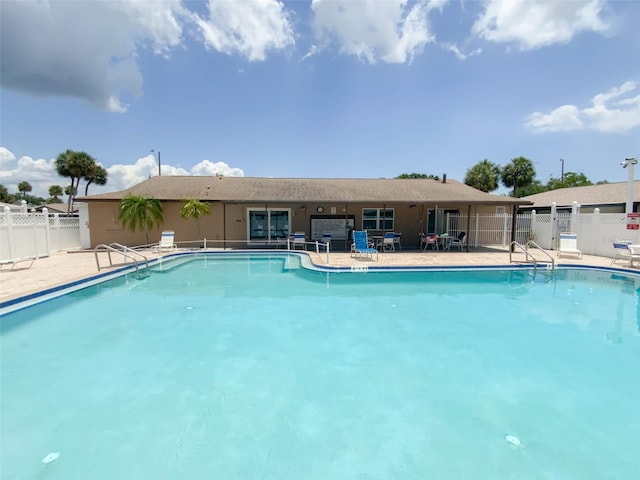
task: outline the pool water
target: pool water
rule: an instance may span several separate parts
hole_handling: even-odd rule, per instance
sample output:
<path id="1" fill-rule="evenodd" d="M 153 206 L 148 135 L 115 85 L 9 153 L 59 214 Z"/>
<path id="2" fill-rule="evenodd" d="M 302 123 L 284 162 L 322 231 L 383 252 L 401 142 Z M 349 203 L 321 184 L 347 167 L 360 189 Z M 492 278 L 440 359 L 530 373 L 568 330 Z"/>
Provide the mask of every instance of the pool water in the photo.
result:
<path id="1" fill-rule="evenodd" d="M 142 279 L 129 275 L 6 315 L 1 320 L 1 478 L 6 479 L 426 479 L 632 479 L 640 472 L 640 363 L 639 278 L 604 271 L 558 270 L 553 280 L 548 272 L 508 271 L 329 273 L 287 268 L 286 256 L 234 257 L 217 256 L 185 262 Z"/>

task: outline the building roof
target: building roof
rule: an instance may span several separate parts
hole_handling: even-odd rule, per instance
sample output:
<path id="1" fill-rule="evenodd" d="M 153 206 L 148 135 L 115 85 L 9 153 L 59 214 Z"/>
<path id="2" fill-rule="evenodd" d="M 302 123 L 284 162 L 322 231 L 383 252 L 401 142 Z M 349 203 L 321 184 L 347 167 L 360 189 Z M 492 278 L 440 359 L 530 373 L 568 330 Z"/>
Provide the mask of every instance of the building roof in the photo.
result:
<path id="1" fill-rule="evenodd" d="M 120 200 L 128 194 L 152 196 L 160 200 L 169 201 L 178 201 L 189 198 L 197 198 L 204 201 L 241 202 L 317 202 L 348 203 L 353 202 L 459 204 L 477 204 L 516 205 L 529 204 L 527 200 L 489 194 L 454 180 L 443 181 L 431 179 L 351 179 L 337 178 L 333 179 L 238 177 L 212 176 L 156 176 L 122 191 L 100 194 L 80 198 L 76 200 L 92 202 Z"/>
<path id="2" fill-rule="evenodd" d="M 625 204 L 628 196 L 628 182 L 617 182 L 604 184 L 587 186 L 566 188 L 549 191 L 521 198 L 533 202 L 533 207 L 550 207 L 553 201 L 559 207 L 571 206 L 574 201 L 581 205 L 592 205 Z M 634 181 L 633 189 L 633 197 L 634 203 L 640 201 L 640 181 Z"/>

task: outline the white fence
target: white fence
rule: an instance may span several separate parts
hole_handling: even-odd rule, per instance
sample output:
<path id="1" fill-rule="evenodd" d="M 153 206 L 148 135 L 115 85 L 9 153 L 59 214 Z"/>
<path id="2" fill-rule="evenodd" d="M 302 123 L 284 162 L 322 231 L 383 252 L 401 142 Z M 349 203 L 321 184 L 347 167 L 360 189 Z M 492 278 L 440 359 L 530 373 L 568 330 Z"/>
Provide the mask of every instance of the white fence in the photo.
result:
<path id="1" fill-rule="evenodd" d="M 80 222 L 78 217 L 62 217 L 57 214 L 50 215 L 45 207 L 41 213 L 27 212 L 25 207 L 21 212 L 11 212 L 8 207 L 0 215 L 0 261 L 18 259 L 28 257 L 46 257 L 53 251 L 80 248 Z"/>
<path id="2" fill-rule="evenodd" d="M 556 250 L 559 243 L 559 233 L 569 231 L 577 234 L 578 248 L 585 254 L 609 257 L 614 255 L 613 242 L 617 240 L 627 240 L 640 245 L 640 230 L 627 230 L 627 218 L 625 213 L 600 213 L 597 208 L 594 213 L 580 214 L 578 205 L 574 205 L 572 212 L 557 212 L 553 206 L 550 214 L 523 213 L 517 215 L 516 228 L 516 241 L 523 244 L 532 239 L 544 249 Z M 508 214 L 478 215 L 472 216 L 470 222 L 465 214 L 446 214 L 442 231 L 454 236 L 463 231 L 467 233 L 467 240 L 470 247 L 491 246 L 506 246 L 510 244 L 512 228 L 512 216 Z"/>
<path id="3" fill-rule="evenodd" d="M 636 244 L 640 244 L 640 230 L 627 230 L 627 218 L 625 213 L 600 213 L 599 209 L 595 209 L 594 213 L 586 214 L 579 213 L 579 209 L 575 204 L 571 213 L 563 212 L 556 212 L 553 206 L 550 214 L 537 214 L 533 211 L 531 221 L 533 238 L 537 244 L 546 249 L 556 249 L 559 242 L 559 233 L 571 231 L 577 235 L 577 248 L 586 254 L 609 257 L 614 255 L 613 242 L 617 240 L 628 240 Z"/>

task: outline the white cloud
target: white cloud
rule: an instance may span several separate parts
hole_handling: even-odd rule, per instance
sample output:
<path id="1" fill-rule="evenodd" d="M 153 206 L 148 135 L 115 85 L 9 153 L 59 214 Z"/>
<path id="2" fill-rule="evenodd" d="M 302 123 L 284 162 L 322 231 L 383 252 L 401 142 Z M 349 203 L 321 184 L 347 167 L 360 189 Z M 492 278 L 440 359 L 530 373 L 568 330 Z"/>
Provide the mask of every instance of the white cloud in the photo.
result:
<path id="1" fill-rule="evenodd" d="M 182 29 L 179 19 L 187 14 L 180 2 L 174 0 L 65 1 L 43 0 L 3 2 L 2 8 L 0 41 L 2 45 L 2 55 L 0 61 L 2 87 L 37 96 L 67 96 L 81 98 L 103 109 L 116 112 L 126 111 L 127 106 L 120 100 L 121 94 L 142 95 L 142 76 L 139 70 L 136 57 L 139 50 L 148 47 L 158 54 L 166 55 L 170 49 L 182 43 Z"/>
<path id="2" fill-rule="evenodd" d="M 468 53 L 463 53 L 455 44 L 443 43 L 442 46 L 443 49 L 452 53 L 460 60 L 465 60 L 473 56 L 481 54 L 482 50 L 478 48 Z"/>
<path id="3" fill-rule="evenodd" d="M 610 132 L 625 133 L 632 129 L 640 126 L 640 82 L 628 81 L 621 86 L 613 88 L 607 92 L 595 95 L 591 100 L 592 106 L 583 108 L 573 105 L 564 105 L 555 109 L 549 113 L 535 112 L 527 117 L 524 125 L 535 132 L 552 132 L 578 130 L 593 130 L 603 132 Z"/>
<path id="4" fill-rule="evenodd" d="M 289 18 L 291 14 L 284 8 L 284 4 L 277 0 L 244 0 L 240 1 L 216 0 L 208 0 L 209 15 L 206 19 L 194 14 L 193 19 L 203 35 L 205 45 L 222 53 L 229 54 L 239 53 L 251 61 L 261 61 L 265 59 L 267 50 L 281 50 L 295 44 L 294 33 Z"/>
<path id="5" fill-rule="evenodd" d="M 409 6 L 407 0 L 364 0 L 356 2 L 345 0 L 313 0 L 311 6 L 314 15 L 313 26 L 318 43 L 312 47 L 314 52 L 335 45 L 341 53 L 355 56 L 371 64 L 381 61 L 389 63 L 410 63 L 416 55 L 421 52 L 426 44 L 434 41 L 434 35 L 430 32 L 428 22 L 428 13 L 435 8 L 441 8 L 446 2 L 442 0 L 431 2 L 421 0 Z"/>
<path id="6" fill-rule="evenodd" d="M 584 31 L 603 32 L 607 30 L 608 24 L 601 18 L 605 0 L 584 0 L 562 1 L 536 0 L 488 0 L 482 14 L 472 27 L 472 32 L 476 35 L 489 41 L 500 43 L 514 43 L 522 50 L 536 49 L 555 44 L 566 44 L 577 34 Z"/>
<path id="7" fill-rule="evenodd" d="M 17 185 L 23 181 L 29 182 L 33 188 L 31 194 L 47 198 L 49 186 L 56 185 L 66 186 L 70 183 L 68 179 L 57 174 L 55 167 L 55 159 L 34 159 L 28 156 L 23 156 L 18 159 L 11 151 L 4 147 L 0 147 L 0 184 L 6 186 L 10 194 L 18 192 Z M 106 167 L 108 175 L 108 181 L 106 186 L 90 185 L 88 195 L 123 190 L 158 174 L 158 166 L 152 153 L 139 159 L 132 165 L 119 164 Z M 220 174 L 226 176 L 244 176 L 244 171 L 236 167 L 230 167 L 226 162 L 212 162 L 208 160 L 203 160 L 189 170 L 163 163 L 161 169 L 163 176 L 215 175 Z M 84 196 L 85 181 L 80 184 L 79 194 Z"/>

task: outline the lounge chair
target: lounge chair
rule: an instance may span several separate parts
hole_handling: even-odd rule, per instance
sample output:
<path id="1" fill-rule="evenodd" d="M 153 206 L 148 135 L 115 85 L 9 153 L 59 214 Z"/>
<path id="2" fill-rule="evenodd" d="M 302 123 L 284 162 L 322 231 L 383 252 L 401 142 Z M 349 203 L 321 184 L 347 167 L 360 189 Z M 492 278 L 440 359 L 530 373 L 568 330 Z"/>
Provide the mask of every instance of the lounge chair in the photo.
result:
<path id="1" fill-rule="evenodd" d="M 627 246 L 630 251 L 629 266 L 633 268 L 635 263 L 640 262 L 640 245 L 631 245 L 631 244 Z"/>
<path id="2" fill-rule="evenodd" d="M 177 245 L 174 243 L 175 233 L 173 230 L 168 230 L 162 232 L 160 241 L 159 241 L 158 245 L 153 248 L 153 251 L 161 252 L 165 250 L 173 250 L 177 248 Z"/>
<path id="3" fill-rule="evenodd" d="M 560 233 L 560 240 L 559 247 L 557 253 L 559 258 L 562 254 L 577 255 L 579 259 L 582 257 L 582 253 L 577 247 L 577 234 L 569 232 Z"/>
<path id="4" fill-rule="evenodd" d="M 631 245 L 631 241 L 617 240 L 613 242 L 614 254 L 612 258 L 611 265 L 612 265 L 618 260 L 624 260 L 629 262 L 631 258 L 631 251 L 628 246 Z"/>
<path id="5" fill-rule="evenodd" d="M 466 245 L 466 233 L 464 232 L 460 232 L 457 238 L 451 238 L 449 241 L 449 247 L 454 246 L 458 246 L 459 250 L 463 250 Z"/>
<path id="6" fill-rule="evenodd" d="M 6 265 L 11 265 L 12 270 L 16 268 L 20 263 L 24 263 L 29 262 L 29 266 L 21 266 L 20 269 L 24 269 L 31 268 L 34 262 L 38 257 L 34 256 L 25 257 L 10 259 L 0 260 L 0 268 Z"/>
<path id="7" fill-rule="evenodd" d="M 378 250 L 372 247 L 368 239 L 367 231 L 353 231 L 353 237 L 354 243 L 352 244 L 351 251 L 352 257 L 353 255 L 360 256 L 365 256 L 372 259 L 374 252 L 376 255 L 376 260 L 378 260 Z"/>

